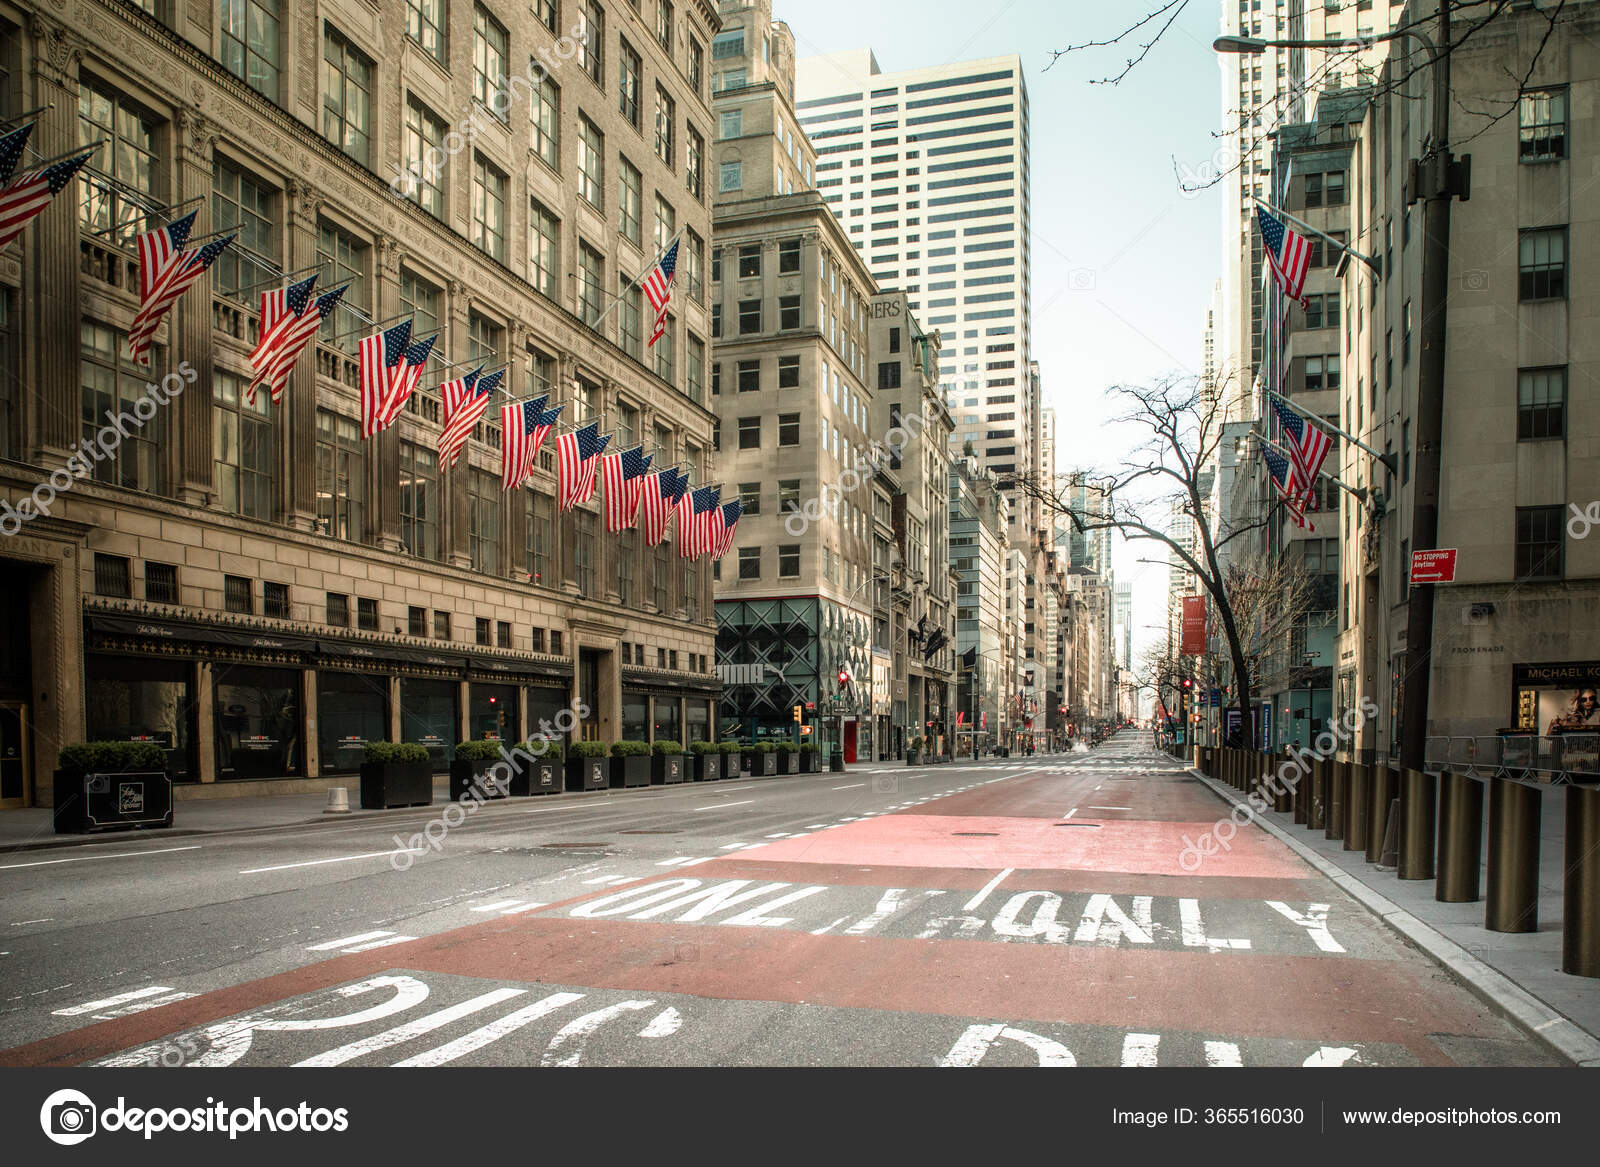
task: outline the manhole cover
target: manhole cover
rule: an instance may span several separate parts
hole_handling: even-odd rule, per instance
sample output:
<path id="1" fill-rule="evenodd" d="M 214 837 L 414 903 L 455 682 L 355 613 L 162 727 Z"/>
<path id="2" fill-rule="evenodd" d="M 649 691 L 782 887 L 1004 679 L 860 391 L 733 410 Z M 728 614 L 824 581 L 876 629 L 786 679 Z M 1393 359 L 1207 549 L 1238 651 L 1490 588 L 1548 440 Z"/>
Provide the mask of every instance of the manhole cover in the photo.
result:
<path id="1" fill-rule="evenodd" d="M 968 832 L 955 832 L 952 834 L 956 836 L 973 837 L 998 837 L 998 833 L 994 832 Z"/>
<path id="2" fill-rule="evenodd" d="M 608 845 L 603 842 L 554 842 L 541 845 L 544 849 L 568 849 L 601 848 Z"/>

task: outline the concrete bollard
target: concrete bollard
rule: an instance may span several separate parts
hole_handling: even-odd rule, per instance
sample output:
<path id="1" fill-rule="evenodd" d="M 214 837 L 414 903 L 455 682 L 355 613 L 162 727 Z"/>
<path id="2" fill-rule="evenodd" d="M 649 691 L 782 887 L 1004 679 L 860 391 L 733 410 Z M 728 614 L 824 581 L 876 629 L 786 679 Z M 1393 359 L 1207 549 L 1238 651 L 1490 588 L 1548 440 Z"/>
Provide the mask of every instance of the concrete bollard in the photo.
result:
<path id="1" fill-rule="evenodd" d="M 350 807 L 347 788 L 337 787 L 328 789 L 327 793 L 328 797 L 324 812 L 326 814 L 350 814 Z"/>

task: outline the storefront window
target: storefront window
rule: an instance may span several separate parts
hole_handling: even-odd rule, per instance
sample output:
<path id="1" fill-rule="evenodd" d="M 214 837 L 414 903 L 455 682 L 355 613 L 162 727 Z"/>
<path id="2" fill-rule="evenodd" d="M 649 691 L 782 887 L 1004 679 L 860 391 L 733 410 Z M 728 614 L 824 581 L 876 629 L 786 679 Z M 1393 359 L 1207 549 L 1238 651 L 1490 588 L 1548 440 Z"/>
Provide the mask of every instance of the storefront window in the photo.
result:
<path id="1" fill-rule="evenodd" d="M 541 732 L 548 732 L 553 740 L 565 740 L 566 736 L 558 732 L 557 715 L 567 709 L 570 703 L 565 688 L 531 687 L 527 691 L 529 706 L 529 738 L 536 740 Z"/>
<path id="2" fill-rule="evenodd" d="M 686 718 L 687 740 L 691 742 L 699 740 L 712 740 L 710 724 L 710 703 L 702 699 L 691 699 L 686 702 Z"/>
<path id="3" fill-rule="evenodd" d="M 296 775 L 302 771 L 300 732 L 302 717 L 299 674 L 297 670 L 240 666 L 217 666 L 214 702 L 216 729 L 217 775 L 220 780 L 281 777 Z"/>
<path id="4" fill-rule="evenodd" d="M 166 751 L 168 773 L 174 781 L 195 781 L 191 751 L 195 710 L 188 662 L 139 659 L 90 655 L 86 660 L 86 735 L 88 740 L 155 741 Z"/>
<path id="5" fill-rule="evenodd" d="M 624 692 L 622 696 L 622 738 L 626 740 L 649 740 L 649 697 L 642 693 Z"/>
<path id="6" fill-rule="evenodd" d="M 457 681 L 410 678 L 401 678 L 401 697 L 402 742 L 424 744 L 436 771 L 447 769 L 453 759 L 458 730 L 458 708 L 459 686 Z"/>
<path id="7" fill-rule="evenodd" d="M 469 718 L 469 735 L 474 740 L 489 740 L 511 743 L 516 740 L 518 728 L 517 711 L 517 691 L 514 686 L 487 684 L 474 682 L 471 686 Z"/>
<path id="8" fill-rule="evenodd" d="M 368 741 L 388 741 L 388 705 L 389 677 L 378 674 L 352 674 L 323 672 L 318 675 L 318 721 L 321 772 L 325 774 L 357 773 L 364 759 L 364 747 Z"/>
<path id="9" fill-rule="evenodd" d="M 657 696 L 653 701 L 654 715 L 654 741 L 681 741 L 680 701 L 678 698 Z"/>

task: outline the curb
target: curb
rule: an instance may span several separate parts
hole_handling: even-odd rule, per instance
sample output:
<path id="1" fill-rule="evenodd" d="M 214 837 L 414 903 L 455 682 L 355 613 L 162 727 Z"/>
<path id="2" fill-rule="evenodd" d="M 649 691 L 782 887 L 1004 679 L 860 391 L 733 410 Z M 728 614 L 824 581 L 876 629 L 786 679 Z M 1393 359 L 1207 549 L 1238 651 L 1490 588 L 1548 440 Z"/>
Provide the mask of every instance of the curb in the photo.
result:
<path id="1" fill-rule="evenodd" d="M 1448 970 L 1463 986 L 1560 1057 L 1580 1067 L 1600 1068 L 1600 1038 L 1577 1025 L 1557 1010 L 1343 868 L 1325 858 L 1277 823 L 1260 815 L 1253 815 L 1254 823 L 1290 847 L 1320 873 L 1378 917 L 1397 936 Z M 1249 806 L 1247 800 L 1190 765 L 1184 768 L 1226 803 Z"/>

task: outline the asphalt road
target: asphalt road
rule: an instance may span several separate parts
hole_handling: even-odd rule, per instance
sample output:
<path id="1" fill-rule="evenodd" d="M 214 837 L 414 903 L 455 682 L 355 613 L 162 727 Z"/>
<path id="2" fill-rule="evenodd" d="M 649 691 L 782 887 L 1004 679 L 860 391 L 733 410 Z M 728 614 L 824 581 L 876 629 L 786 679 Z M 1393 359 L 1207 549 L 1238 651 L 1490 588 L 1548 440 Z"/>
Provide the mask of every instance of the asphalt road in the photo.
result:
<path id="1" fill-rule="evenodd" d="M 852 771 L 497 802 L 445 828 L 442 805 L 365 819 L 153 841 L 129 837 L 87 848 L 0 856 L 0 1065 L 1126 1065 L 1554 1065 L 1553 1058 L 1266 833 L 1247 826 L 1206 856 L 1185 848 L 1216 829 L 1225 805 L 1132 731 L 1090 753 L 931 767 L 857 766 Z"/>

